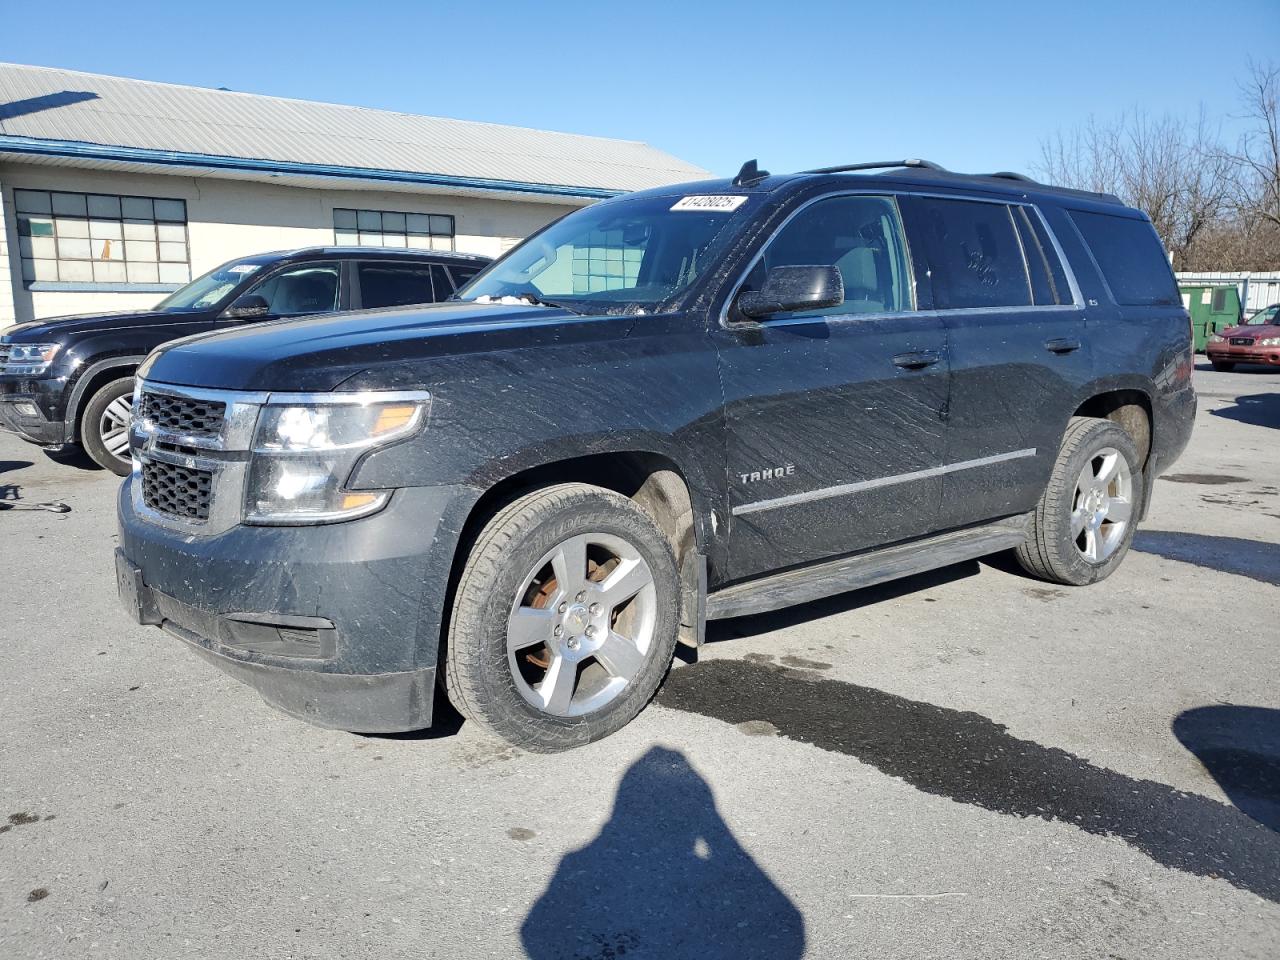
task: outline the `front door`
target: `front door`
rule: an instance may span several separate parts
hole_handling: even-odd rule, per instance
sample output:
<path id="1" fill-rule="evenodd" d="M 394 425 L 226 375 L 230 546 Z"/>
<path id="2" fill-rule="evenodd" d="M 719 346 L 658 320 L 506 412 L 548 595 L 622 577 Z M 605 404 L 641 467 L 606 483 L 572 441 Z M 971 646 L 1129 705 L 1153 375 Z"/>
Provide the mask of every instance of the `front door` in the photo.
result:
<path id="1" fill-rule="evenodd" d="M 730 305 L 716 336 L 726 405 L 730 574 L 733 580 L 918 536 L 935 529 L 941 492 L 940 465 L 944 449 L 943 419 L 948 392 L 946 348 L 941 321 L 915 310 L 914 275 L 895 200 L 887 196 L 837 195 L 818 199 L 801 208 L 767 244 L 736 294 L 761 287 L 770 268 L 787 265 L 836 265 L 844 282 L 844 303 L 824 310 L 747 320 Z"/>

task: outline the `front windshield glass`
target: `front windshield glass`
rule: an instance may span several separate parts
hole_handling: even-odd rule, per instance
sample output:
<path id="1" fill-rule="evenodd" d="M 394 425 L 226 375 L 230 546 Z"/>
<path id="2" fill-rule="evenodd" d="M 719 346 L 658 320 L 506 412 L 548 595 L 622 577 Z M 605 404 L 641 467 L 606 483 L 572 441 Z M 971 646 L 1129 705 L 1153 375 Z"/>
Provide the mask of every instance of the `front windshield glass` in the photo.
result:
<path id="1" fill-rule="evenodd" d="M 250 261 L 233 261 L 220 266 L 182 287 L 160 302 L 155 309 L 160 311 L 171 312 L 197 311 L 212 308 L 236 287 L 259 269 L 261 264 Z"/>
<path id="2" fill-rule="evenodd" d="M 1277 323 L 1277 314 L 1280 314 L 1280 305 L 1273 305 L 1256 313 L 1246 320 L 1246 325 L 1271 325 Z"/>
<path id="3" fill-rule="evenodd" d="M 582 313 L 626 312 L 652 308 L 684 292 L 711 267 L 748 214 L 751 198 L 740 195 L 686 197 L 674 196 L 611 200 L 575 212 L 520 245 L 458 293 L 459 299 L 470 301 L 509 298 L 560 305 Z"/>

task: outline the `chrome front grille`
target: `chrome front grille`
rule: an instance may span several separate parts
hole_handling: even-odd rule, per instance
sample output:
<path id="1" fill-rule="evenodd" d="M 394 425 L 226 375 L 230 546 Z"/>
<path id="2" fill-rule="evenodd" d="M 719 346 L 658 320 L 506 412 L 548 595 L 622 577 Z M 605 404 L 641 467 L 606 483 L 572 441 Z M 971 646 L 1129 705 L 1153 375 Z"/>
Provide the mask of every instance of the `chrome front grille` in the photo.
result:
<path id="1" fill-rule="evenodd" d="M 202 399 L 151 392 L 143 392 L 137 416 L 162 431 L 181 434 L 187 437 L 220 437 L 225 417 L 226 403 L 218 400 Z"/>
<path id="2" fill-rule="evenodd" d="M 142 485 L 143 501 L 148 508 L 184 520 L 208 521 L 210 515 L 214 475 L 213 471 L 190 468 L 169 462 L 148 460 L 142 463 Z"/>
<path id="3" fill-rule="evenodd" d="M 11 355 L 12 349 L 10 344 L 0 343 L 0 368 L 6 365 Z"/>

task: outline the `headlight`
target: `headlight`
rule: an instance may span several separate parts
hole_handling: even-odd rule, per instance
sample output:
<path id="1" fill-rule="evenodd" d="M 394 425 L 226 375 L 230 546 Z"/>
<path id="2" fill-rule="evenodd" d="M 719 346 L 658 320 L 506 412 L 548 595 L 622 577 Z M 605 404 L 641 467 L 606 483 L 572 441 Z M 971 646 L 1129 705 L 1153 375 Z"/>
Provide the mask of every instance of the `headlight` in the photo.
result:
<path id="1" fill-rule="evenodd" d="M 1214 334 L 1209 337 L 1207 342 L 1212 343 L 1221 343 L 1225 341 L 1225 338 L 1216 334 Z"/>
<path id="2" fill-rule="evenodd" d="M 1280 345 L 1280 337 L 1274 337 L 1257 340 L 1257 345 L 1264 346 L 1273 346 Z"/>
<path id="3" fill-rule="evenodd" d="M 245 521 L 250 523 L 273 524 L 298 524 L 331 522 L 364 516 L 382 509 L 390 495 L 390 491 L 350 491 L 345 488 L 356 462 L 367 450 L 390 443 L 417 432 L 425 421 L 428 394 L 368 394 L 350 395 L 321 395 L 305 403 L 269 404 L 260 411 L 246 491 Z"/>
<path id="4" fill-rule="evenodd" d="M 61 344 L 34 344 L 14 343 L 9 345 L 9 355 L 7 363 L 0 368 L 0 372 L 37 375 L 45 372 L 60 349 Z"/>

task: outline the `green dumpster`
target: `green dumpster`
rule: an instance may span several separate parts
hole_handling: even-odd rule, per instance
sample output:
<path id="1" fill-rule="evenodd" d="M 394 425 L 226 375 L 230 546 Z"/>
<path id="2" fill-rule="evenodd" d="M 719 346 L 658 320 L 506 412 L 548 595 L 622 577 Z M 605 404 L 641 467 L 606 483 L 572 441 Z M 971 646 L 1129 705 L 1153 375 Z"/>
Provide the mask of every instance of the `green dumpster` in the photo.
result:
<path id="1" fill-rule="evenodd" d="M 1196 352 L 1203 352 L 1209 336 L 1225 328 L 1238 324 L 1241 318 L 1241 309 L 1238 289 L 1234 284 L 1218 285 L 1181 285 L 1180 290 L 1184 305 L 1190 313 L 1194 338 L 1194 348 Z"/>

